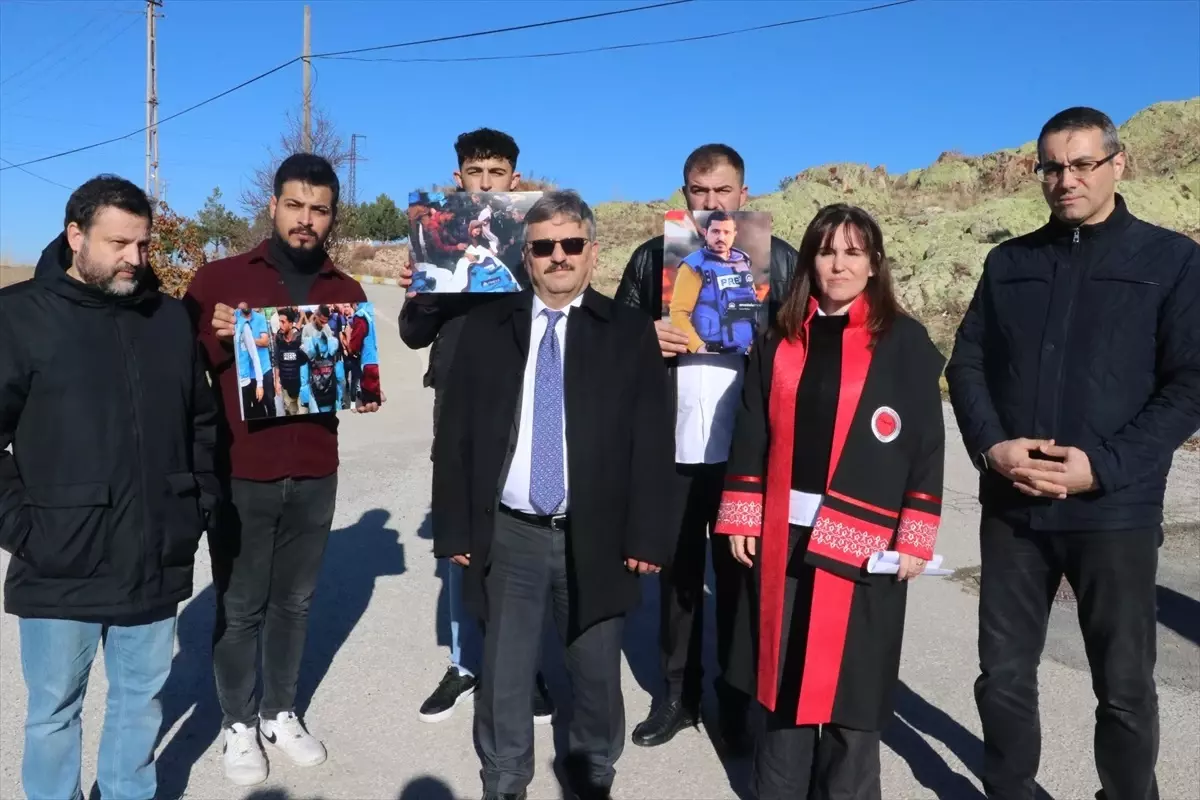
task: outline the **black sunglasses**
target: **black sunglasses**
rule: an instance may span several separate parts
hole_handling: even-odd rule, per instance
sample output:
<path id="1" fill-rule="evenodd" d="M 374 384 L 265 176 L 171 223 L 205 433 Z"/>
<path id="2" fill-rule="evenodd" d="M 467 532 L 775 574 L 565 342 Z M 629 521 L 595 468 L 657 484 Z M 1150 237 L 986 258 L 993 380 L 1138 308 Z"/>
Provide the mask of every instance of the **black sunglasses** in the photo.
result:
<path id="1" fill-rule="evenodd" d="M 564 254 L 571 256 L 576 256 L 581 254 L 588 243 L 588 239 L 584 237 L 572 237 L 563 239 L 542 239 L 532 240 L 528 242 L 532 255 L 539 258 L 549 257 L 553 254 L 556 244 L 561 244 Z"/>

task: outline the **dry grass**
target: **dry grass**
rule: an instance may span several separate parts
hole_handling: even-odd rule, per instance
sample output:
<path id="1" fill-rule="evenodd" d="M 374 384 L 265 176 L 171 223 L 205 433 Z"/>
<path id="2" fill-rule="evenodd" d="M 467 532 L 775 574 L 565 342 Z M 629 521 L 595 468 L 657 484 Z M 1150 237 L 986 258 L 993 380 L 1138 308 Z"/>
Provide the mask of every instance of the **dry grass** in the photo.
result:
<path id="1" fill-rule="evenodd" d="M 33 278 L 34 270 L 32 266 L 23 266 L 12 265 L 5 263 L 0 263 L 0 287 L 2 287 Z"/>
<path id="2" fill-rule="evenodd" d="M 370 276 L 380 278 L 398 278 L 400 269 L 408 262 L 408 247 L 404 245 L 392 245 L 380 247 L 360 243 L 335 247 L 331 256 L 336 264 L 343 270 L 353 275 Z"/>

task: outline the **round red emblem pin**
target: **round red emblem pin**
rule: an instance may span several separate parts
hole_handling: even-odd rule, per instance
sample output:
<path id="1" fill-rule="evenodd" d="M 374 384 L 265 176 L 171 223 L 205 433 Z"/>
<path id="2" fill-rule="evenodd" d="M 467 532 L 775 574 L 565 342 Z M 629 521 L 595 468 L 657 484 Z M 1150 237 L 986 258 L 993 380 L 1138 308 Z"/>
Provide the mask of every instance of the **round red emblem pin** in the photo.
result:
<path id="1" fill-rule="evenodd" d="M 871 419 L 872 432 L 879 441 L 887 443 L 896 439 L 901 429 L 901 419 L 895 410 L 886 406 L 882 406 L 875 411 Z"/>

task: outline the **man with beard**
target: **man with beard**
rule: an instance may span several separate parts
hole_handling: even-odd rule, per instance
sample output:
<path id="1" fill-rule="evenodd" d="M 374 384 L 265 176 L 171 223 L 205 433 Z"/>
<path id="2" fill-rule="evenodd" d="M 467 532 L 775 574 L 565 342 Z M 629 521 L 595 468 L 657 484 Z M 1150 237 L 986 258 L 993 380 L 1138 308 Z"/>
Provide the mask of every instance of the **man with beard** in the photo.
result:
<path id="1" fill-rule="evenodd" d="M 748 253 L 733 246 L 737 235 L 737 220 L 727 212 L 719 210 L 712 212 L 705 221 L 703 231 L 705 246 L 685 257 L 680 264 L 673 287 L 670 308 L 670 321 L 688 335 L 688 352 L 721 353 L 746 352 L 753 341 L 758 303 Z"/>
<path id="2" fill-rule="evenodd" d="M 319 156 L 301 153 L 285 159 L 276 173 L 269 209 L 275 227 L 270 239 L 245 254 L 213 262 L 198 270 L 185 298 L 226 411 L 230 503 L 220 511 L 219 523 L 209 538 L 217 600 L 213 653 L 216 687 L 223 714 L 225 776 L 240 786 L 266 780 L 267 762 L 259 744 L 259 734 L 299 766 L 314 766 L 326 760 L 326 749 L 304 726 L 295 713 L 295 695 L 309 611 L 334 513 L 338 478 L 337 415 L 306 415 L 285 419 L 242 422 L 228 410 L 237 408 L 237 374 L 232 368 L 236 305 L 254 308 L 365 301 L 362 286 L 333 265 L 324 248 L 335 221 L 340 183 L 331 165 Z M 260 639 L 262 644 L 263 695 L 257 706 L 254 699 Z M 376 412 L 380 404 L 369 404 L 355 411 Z"/>
<path id="3" fill-rule="evenodd" d="M 424 384 L 434 389 L 433 426 L 436 435 L 441 406 L 441 387 L 446 384 L 456 342 L 467 311 L 502 297 L 507 293 L 409 294 L 400 312 L 399 325 L 401 340 L 412 349 L 431 347 Z M 460 565 L 448 560 L 444 562 L 450 613 L 450 664 L 437 687 L 419 709 L 421 721 L 436 722 L 449 718 L 458 704 L 476 691 L 482 655 L 482 637 L 476 621 L 467 610 L 462 599 L 463 570 Z M 481 192 L 516 191 L 521 174 L 516 171 L 519 148 L 511 136 L 499 131 L 483 128 L 459 136 L 454 146 L 459 166 L 453 175 L 458 191 Z M 542 724 L 551 722 L 553 706 L 541 673 L 536 676 L 533 709 L 534 722 Z M 401 286 L 407 288 L 412 284 L 412 261 L 398 279 Z M 519 268 L 514 276 L 522 288 L 530 288 L 527 270 Z"/>
<path id="4" fill-rule="evenodd" d="M 745 354 L 689 354 L 689 334 L 662 318 L 664 236 L 648 239 L 632 254 L 615 296 L 616 302 L 641 308 L 655 320 L 660 346 L 672 378 L 676 403 L 675 434 L 679 536 L 674 562 L 664 566 L 660 579 L 661 594 L 660 655 L 666 686 L 647 719 L 634 728 L 632 740 L 638 746 L 659 746 L 699 720 L 706 544 L 717 516 L 746 361 Z M 748 574 L 734 559 L 725 541 L 711 548 L 715 579 L 717 662 L 721 673 L 716 681 L 721 739 L 734 752 L 745 752 L 750 746 L 745 720 L 749 702 L 745 681 L 729 677 L 754 670 L 749 663 L 731 663 L 731 655 L 748 651 L 734 640 L 748 630 Z M 683 166 L 683 195 L 690 211 L 738 211 L 748 198 L 743 159 L 732 147 L 712 143 L 695 149 Z M 798 252 L 781 239 L 771 237 L 768 298 L 759 308 L 759 329 L 770 323 L 787 295 Z"/>
<path id="5" fill-rule="evenodd" d="M 5 611 L 19 618 L 20 661 L 28 693 L 21 784 L 29 798 L 79 798 L 81 794 L 81 712 L 94 656 L 102 641 L 108 682 L 107 705 L 96 765 L 97 786 L 102 796 L 146 800 L 156 795 L 155 747 L 162 721 L 160 695 L 173 661 L 177 605 L 192 595 L 194 554 L 220 490 L 213 469 L 217 413 L 183 304 L 162 294 L 148 262 L 152 209 L 144 193 L 129 180 L 101 175 L 81 185 L 67 201 L 64 231 L 44 250 L 33 279 L 0 291 L 0 547 L 11 554 L 4 590 Z"/>

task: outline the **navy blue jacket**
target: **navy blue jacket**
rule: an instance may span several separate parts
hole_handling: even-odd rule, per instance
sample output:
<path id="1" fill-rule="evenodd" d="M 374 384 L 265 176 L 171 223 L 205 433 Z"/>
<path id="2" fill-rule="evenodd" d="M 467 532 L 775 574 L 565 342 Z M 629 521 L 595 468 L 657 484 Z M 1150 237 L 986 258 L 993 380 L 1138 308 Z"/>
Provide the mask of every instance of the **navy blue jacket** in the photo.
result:
<path id="1" fill-rule="evenodd" d="M 1059 446 L 1074 446 L 1087 453 L 1099 488 L 1061 500 L 1023 496 L 995 471 L 983 470 L 979 490 L 984 513 L 1043 530 L 1110 530 L 1161 525 L 1166 481 L 1175 450 L 1200 428 L 1200 246 L 1184 236 L 1133 217 L 1119 194 L 1115 212 L 1103 223 L 1075 228 L 1054 219 L 1037 231 L 998 245 L 989 255 L 972 301 L 960 327 L 946 372 L 953 406 L 966 447 L 975 461 L 996 443 L 1018 437 L 1053 438 Z"/>

